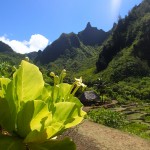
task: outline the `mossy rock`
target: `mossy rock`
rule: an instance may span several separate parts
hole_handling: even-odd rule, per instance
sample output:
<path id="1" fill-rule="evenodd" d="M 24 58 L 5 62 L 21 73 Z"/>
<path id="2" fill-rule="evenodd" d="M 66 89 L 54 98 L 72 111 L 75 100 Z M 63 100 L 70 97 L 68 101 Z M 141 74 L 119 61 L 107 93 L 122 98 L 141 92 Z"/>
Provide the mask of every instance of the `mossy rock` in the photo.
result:
<path id="1" fill-rule="evenodd" d="M 114 107 L 116 108 L 111 108 L 111 110 L 119 112 L 125 111 L 126 109 L 127 108 L 119 107 Z"/>
<path id="2" fill-rule="evenodd" d="M 131 121 L 133 122 L 143 124 L 144 123 L 143 120 L 138 119 L 136 120 Z"/>
<path id="3" fill-rule="evenodd" d="M 136 110 L 135 112 L 131 110 L 125 110 L 121 112 L 124 113 L 126 115 L 130 115 L 136 113 Z"/>
<path id="4" fill-rule="evenodd" d="M 127 119 L 130 120 L 140 120 L 141 116 L 143 116 L 143 114 L 141 113 L 133 113 L 129 115 L 127 115 Z"/>

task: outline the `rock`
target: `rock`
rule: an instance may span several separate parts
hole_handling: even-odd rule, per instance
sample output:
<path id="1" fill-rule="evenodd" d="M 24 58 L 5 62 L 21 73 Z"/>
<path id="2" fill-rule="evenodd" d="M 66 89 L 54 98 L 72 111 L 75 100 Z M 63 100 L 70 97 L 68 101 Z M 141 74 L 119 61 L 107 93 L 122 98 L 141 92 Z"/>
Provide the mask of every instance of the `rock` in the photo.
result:
<path id="1" fill-rule="evenodd" d="M 99 95 L 95 92 L 93 91 L 86 91 L 81 95 L 80 100 L 82 103 L 83 104 L 86 106 L 95 105 L 99 105 L 100 101 Z"/>

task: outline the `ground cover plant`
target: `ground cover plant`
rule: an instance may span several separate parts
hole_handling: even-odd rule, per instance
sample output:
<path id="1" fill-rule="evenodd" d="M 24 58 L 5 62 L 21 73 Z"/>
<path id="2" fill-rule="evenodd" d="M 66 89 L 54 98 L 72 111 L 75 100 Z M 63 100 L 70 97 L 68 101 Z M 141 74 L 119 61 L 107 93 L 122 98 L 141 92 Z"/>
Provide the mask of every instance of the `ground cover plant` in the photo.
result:
<path id="1" fill-rule="evenodd" d="M 94 109 L 88 112 L 88 118 L 97 123 L 105 125 L 110 127 L 117 128 L 121 128 L 125 123 L 125 116 L 124 116 L 120 113 L 113 111 L 103 108 L 99 108 L 101 109 Z"/>
<path id="2" fill-rule="evenodd" d="M 122 130 L 131 134 L 134 134 L 146 139 L 150 139 L 149 128 L 150 127 L 146 124 L 139 123 L 135 122 L 131 122 L 129 123 L 124 126 L 123 126 L 121 130 Z"/>
<path id="3" fill-rule="evenodd" d="M 59 77 L 52 72 L 50 75 L 54 78 L 54 86 L 51 86 L 45 83 L 43 79 L 42 73 L 40 72 L 38 67 L 28 62 L 23 60 L 18 68 L 13 75 L 13 79 L 5 78 L 0 78 L 0 125 L 4 131 L 0 135 L 0 148 L 7 150 L 40 150 L 44 149 L 61 150 L 70 150 L 75 149 L 75 143 L 68 138 L 61 140 L 54 139 L 60 134 L 68 128 L 72 127 L 78 124 L 83 120 L 85 113 L 82 109 L 82 105 L 78 99 L 74 95 L 81 86 L 86 87 L 83 83 L 81 78 L 76 80 L 72 85 L 65 83 L 63 83 L 63 79 L 66 75 L 66 71 L 64 69 L 61 73 Z"/>

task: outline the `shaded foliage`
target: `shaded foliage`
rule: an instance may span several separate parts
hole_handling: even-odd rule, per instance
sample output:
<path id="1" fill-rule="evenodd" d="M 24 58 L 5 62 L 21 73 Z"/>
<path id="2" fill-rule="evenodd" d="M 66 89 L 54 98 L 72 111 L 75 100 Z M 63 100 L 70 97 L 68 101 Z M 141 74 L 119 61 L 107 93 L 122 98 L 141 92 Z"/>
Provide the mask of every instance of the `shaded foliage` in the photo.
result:
<path id="1" fill-rule="evenodd" d="M 119 19 L 118 23 L 114 25 L 112 33 L 108 40 L 104 45 L 102 51 L 100 52 L 98 61 L 96 63 L 97 70 L 98 72 L 103 70 L 110 66 L 109 65 L 113 59 L 115 61 L 116 65 L 113 69 L 115 70 L 120 70 L 116 74 L 116 76 L 114 71 L 114 74 L 115 78 L 118 78 L 119 74 L 126 77 L 131 76 L 143 75 L 147 75 L 148 73 L 149 72 L 145 70 L 150 68 L 143 67 L 149 65 L 150 67 L 150 48 L 149 50 L 150 44 L 149 46 L 150 40 L 150 25 L 149 27 L 150 21 L 150 3 L 148 0 L 144 0 L 139 6 L 135 6 L 129 13 L 129 15 L 124 18 L 119 18 Z M 126 49 L 127 51 L 130 47 L 130 52 L 127 56 L 122 56 L 122 60 L 118 58 L 119 62 L 115 60 L 119 54 L 118 53 Z M 122 67 L 119 69 L 120 65 L 118 64 L 121 63 Z M 125 51 L 123 55 L 127 54 Z"/>
<path id="2" fill-rule="evenodd" d="M 6 44 L 1 41 L 0 42 L 0 52 L 13 52 L 12 48 Z"/>

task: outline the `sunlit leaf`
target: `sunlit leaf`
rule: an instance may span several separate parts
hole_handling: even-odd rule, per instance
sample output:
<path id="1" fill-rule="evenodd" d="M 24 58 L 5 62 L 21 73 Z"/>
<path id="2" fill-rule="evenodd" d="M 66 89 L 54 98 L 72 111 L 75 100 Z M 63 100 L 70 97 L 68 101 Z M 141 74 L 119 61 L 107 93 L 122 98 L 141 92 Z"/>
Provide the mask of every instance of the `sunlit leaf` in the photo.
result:
<path id="1" fill-rule="evenodd" d="M 44 129 L 48 123 L 48 126 L 52 119 L 51 113 L 48 110 L 48 105 L 47 105 L 41 100 L 35 100 L 33 101 L 29 101 L 22 106 L 22 108 L 18 114 L 17 119 L 17 132 L 18 132 L 20 136 L 25 138 L 29 133 L 30 132 L 34 130 L 38 130 L 39 132 L 42 128 Z"/>
<path id="2" fill-rule="evenodd" d="M 54 121 L 62 123 L 65 125 L 65 128 L 71 127 L 76 125 L 80 123 L 83 119 L 83 117 L 85 114 L 85 112 L 84 112 L 75 105 L 77 104 L 70 102 L 59 102 L 61 103 L 57 103 L 54 105 L 55 107 L 53 111 L 53 121 L 56 122 Z"/>
<path id="3" fill-rule="evenodd" d="M 42 92 L 39 98 L 37 99 L 42 99 L 43 101 L 47 101 L 51 98 L 52 90 L 53 89 L 52 86 L 51 86 L 47 84 L 45 84 Z"/>
<path id="4" fill-rule="evenodd" d="M 38 67 L 25 61 L 23 61 L 22 60 L 21 65 L 15 74 L 14 73 L 13 80 L 13 89 L 14 87 L 17 95 L 17 98 L 20 102 L 23 101 L 25 102 L 29 100 L 34 100 L 38 98 L 41 95 L 44 85 L 43 77 L 41 73 L 38 68 Z"/>
<path id="5" fill-rule="evenodd" d="M 0 88 L 1 86 L 0 93 L 0 97 L 3 97 L 4 99 L 4 95 L 5 97 L 7 87 L 11 80 L 7 78 L 0 78 Z"/>
<path id="6" fill-rule="evenodd" d="M 59 101 L 60 103 L 62 99 L 66 99 L 66 97 L 68 94 L 68 93 L 72 92 L 70 91 L 71 89 L 71 85 L 66 83 L 63 83 L 59 84 L 59 93 L 60 101 Z"/>
<path id="7" fill-rule="evenodd" d="M 53 123 L 49 126 L 45 128 L 40 130 L 40 131 L 35 130 L 30 132 L 27 136 L 24 141 L 25 143 L 38 142 L 43 142 L 53 137 L 58 134 L 58 133 L 64 129 L 64 128 L 63 124 L 56 122 L 57 123 Z"/>
<path id="8" fill-rule="evenodd" d="M 60 83 L 62 84 L 58 84 L 58 85 L 53 87 L 53 91 L 51 99 L 52 103 L 62 102 L 66 100 L 64 99 L 66 99 L 71 87 L 72 86 L 66 83 Z"/>

